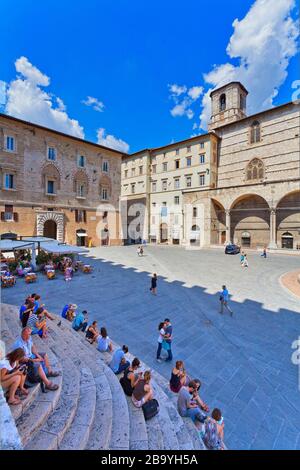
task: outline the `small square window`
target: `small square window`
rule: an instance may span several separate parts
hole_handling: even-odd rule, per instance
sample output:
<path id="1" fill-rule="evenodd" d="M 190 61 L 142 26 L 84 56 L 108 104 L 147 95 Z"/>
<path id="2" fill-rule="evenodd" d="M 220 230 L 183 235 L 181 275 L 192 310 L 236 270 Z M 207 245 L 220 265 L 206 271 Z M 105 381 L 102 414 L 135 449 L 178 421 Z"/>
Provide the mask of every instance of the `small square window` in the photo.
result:
<path id="1" fill-rule="evenodd" d="M 56 159 L 56 149 L 53 147 L 48 147 L 48 160 L 55 161 Z"/>

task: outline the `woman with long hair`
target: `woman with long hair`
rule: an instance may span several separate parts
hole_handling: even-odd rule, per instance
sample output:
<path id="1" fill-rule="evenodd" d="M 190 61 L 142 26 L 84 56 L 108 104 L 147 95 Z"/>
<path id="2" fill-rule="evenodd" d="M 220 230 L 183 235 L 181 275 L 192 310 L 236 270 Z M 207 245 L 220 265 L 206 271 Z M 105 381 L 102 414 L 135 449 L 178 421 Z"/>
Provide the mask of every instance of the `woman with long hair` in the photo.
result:
<path id="1" fill-rule="evenodd" d="M 23 364 L 19 365 L 20 361 L 24 358 L 25 354 L 23 348 L 18 348 L 7 354 L 5 359 L 0 361 L 0 380 L 2 388 L 6 390 L 8 395 L 8 404 L 13 405 L 17 405 L 21 403 L 20 399 L 15 396 L 17 390 L 19 387 L 21 395 L 28 396 L 28 391 L 24 388 L 24 384 L 26 379 L 26 365 Z"/>

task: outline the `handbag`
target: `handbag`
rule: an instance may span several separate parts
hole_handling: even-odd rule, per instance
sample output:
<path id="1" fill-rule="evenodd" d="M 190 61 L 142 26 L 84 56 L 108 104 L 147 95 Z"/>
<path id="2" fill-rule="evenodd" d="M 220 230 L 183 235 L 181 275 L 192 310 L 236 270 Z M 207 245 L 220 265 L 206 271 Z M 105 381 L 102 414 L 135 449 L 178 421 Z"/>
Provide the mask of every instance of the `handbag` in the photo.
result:
<path id="1" fill-rule="evenodd" d="M 159 404 L 157 400 L 156 399 L 152 399 L 145 403 L 142 407 L 143 412 L 145 420 L 148 420 L 152 418 L 158 414 L 159 412 Z"/>
<path id="2" fill-rule="evenodd" d="M 169 351 L 171 348 L 170 343 L 169 343 L 164 340 L 163 340 L 162 344 L 162 348 L 167 351 Z"/>

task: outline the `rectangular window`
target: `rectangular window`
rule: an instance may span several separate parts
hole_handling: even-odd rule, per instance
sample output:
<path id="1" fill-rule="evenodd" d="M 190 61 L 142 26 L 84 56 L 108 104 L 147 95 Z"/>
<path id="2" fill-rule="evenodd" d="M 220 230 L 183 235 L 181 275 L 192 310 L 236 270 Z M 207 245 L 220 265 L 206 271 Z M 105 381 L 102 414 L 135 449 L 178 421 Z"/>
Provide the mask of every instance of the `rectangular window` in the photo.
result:
<path id="1" fill-rule="evenodd" d="M 108 173 L 109 171 L 109 165 L 107 161 L 104 161 L 102 165 L 102 170 L 104 173 Z"/>
<path id="2" fill-rule="evenodd" d="M 4 185 L 5 189 L 13 189 L 15 188 L 14 183 L 14 175 L 12 174 L 5 174 L 4 177 Z"/>
<path id="3" fill-rule="evenodd" d="M 85 166 L 85 156 L 81 155 L 78 158 L 78 165 L 80 168 L 84 168 Z"/>
<path id="4" fill-rule="evenodd" d="M 135 168 L 132 168 L 131 173 L 132 177 L 135 176 Z"/>
<path id="5" fill-rule="evenodd" d="M 190 167 L 191 165 L 191 158 L 189 157 L 185 159 L 187 160 L 186 161 L 187 167 Z"/>
<path id="6" fill-rule="evenodd" d="M 51 180 L 48 180 L 47 183 L 47 194 L 55 194 L 55 182 Z"/>
<path id="7" fill-rule="evenodd" d="M 201 154 L 200 157 L 200 164 L 204 164 L 205 162 L 205 154 Z"/>
<path id="8" fill-rule="evenodd" d="M 191 146 L 187 146 L 187 152 L 190 153 L 191 151 Z"/>
<path id="9" fill-rule="evenodd" d="M 180 167 L 180 160 L 175 160 L 175 169 L 179 169 Z"/>
<path id="10" fill-rule="evenodd" d="M 179 149 L 176 149 L 176 155 L 179 155 Z"/>
<path id="11" fill-rule="evenodd" d="M 48 160 L 55 161 L 56 159 L 56 149 L 53 147 L 48 147 Z"/>
<path id="12" fill-rule="evenodd" d="M 179 196 L 175 196 L 174 199 L 174 203 L 175 205 L 179 205 L 180 203 L 180 197 Z"/>
<path id="13" fill-rule="evenodd" d="M 174 188 L 176 189 L 180 189 L 180 179 L 178 178 L 177 177 L 174 181 Z"/>
<path id="14" fill-rule="evenodd" d="M 128 170 L 125 170 L 125 178 L 129 177 L 128 176 Z"/>
<path id="15" fill-rule="evenodd" d="M 131 193 L 134 194 L 135 194 L 135 184 L 131 184 Z"/>
<path id="16" fill-rule="evenodd" d="M 142 175 L 143 173 L 143 166 L 140 166 L 139 169 L 139 174 Z"/>
<path id="17" fill-rule="evenodd" d="M 163 180 L 162 183 L 162 190 L 165 191 L 167 190 L 167 180 Z"/>
<path id="18" fill-rule="evenodd" d="M 108 200 L 108 189 L 106 188 L 102 188 L 102 192 L 101 197 L 102 195 L 102 200 Z"/>
<path id="19" fill-rule="evenodd" d="M 14 219 L 13 209 L 13 205 L 5 205 L 4 220 L 7 221 L 13 221 Z"/>
<path id="20" fill-rule="evenodd" d="M 78 183 L 77 186 L 77 197 L 85 197 L 85 188 L 84 184 Z"/>
<path id="21" fill-rule="evenodd" d="M 156 167 L 156 165 L 152 165 L 152 173 L 155 174 L 156 172 L 157 165 Z"/>
<path id="22" fill-rule="evenodd" d="M 200 186 L 204 186 L 205 184 L 205 174 L 200 174 L 199 177 L 199 184 Z"/>
<path id="23" fill-rule="evenodd" d="M 167 170 L 167 163 L 163 163 L 163 171 L 166 172 Z"/>
<path id="24" fill-rule="evenodd" d="M 84 210 L 75 210 L 75 222 L 79 223 L 86 222 L 86 211 Z"/>
<path id="25" fill-rule="evenodd" d="M 10 136 L 7 136 L 6 139 L 6 150 L 12 152 L 14 152 L 15 148 L 15 141 L 14 137 Z"/>
<path id="26" fill-rule="evenodd" d="M 157 188 L 157 183 L 156 182 L 152 182 L 152 192 L 156 192 Z"/>
<path id="27" fill-rule="evenodd" d="M 203 149 L 204 147 L 204 142 L 201 142 L 200 145 L 200 149 Z"/>
<path id="28" fill-rule="evenodd" d="M 161 216 L 166 217 L 168 214 L 167 203 L 165 202 L 162 203 L 161 212 Z"/>
<path id="29" fill-rule="evenodd" d="M 197 216 L 197 207 L 193 207 L 193 217 L 196 218 Z"/>
<path id="30" fill-rule="evenodd" d="M 193 177 L 190 176 L 186 177 L 186 185 L 187 187 L 191 187 L 192 185 L 192 178 Z"/>

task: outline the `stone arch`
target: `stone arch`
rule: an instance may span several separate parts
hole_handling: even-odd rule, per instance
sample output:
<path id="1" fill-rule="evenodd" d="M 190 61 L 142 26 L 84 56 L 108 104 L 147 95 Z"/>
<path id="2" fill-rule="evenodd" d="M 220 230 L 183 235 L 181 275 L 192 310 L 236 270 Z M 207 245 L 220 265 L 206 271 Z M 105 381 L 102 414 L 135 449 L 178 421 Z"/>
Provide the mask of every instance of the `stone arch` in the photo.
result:
<path id="1" fill-rule="evenodd" d="M 289 233 L 293 238 L 293 247 L 300 249 L 300 190 L 295 190 L 289 193 L 288 193 L 281 198 L 278 203 L 276 207 L 276 226 L 278 242 L 281 243 L 281 248 L 286 248 L 282 239 L 285 233 Z"/>
<path id="2" fill-rule="evenodd" d="M 43 237 L 44 235 L 44 227 L 46 222 L 50 220 L 56 223 L 57 229 L 57 239 L 60 243 L 64 241 L 64 215 L 63 213 L 48 211 L 50 212 L 38 212 L 37 215 L 37 236 L 39 236 Z"/>
<path id="3" fill-rule="evenodd" d="M 237 244 L 242 245 L 242 234 L 246 232 L 250 233 L 251 247 L 264 246 L 268 245 L 270 238 L 270 208 L 268 203 L 262 196 L 255 194 L 245 194 L 240 196 L 231 204 L 230 211 L 230 240 Z"/>
<path id="4" fill-rule="evenodd" d="M 61 178 L 61 173 L 59 169 L 53 162 L 45 164 L 42 168 L 42 187 L 44 187 L 45 189 L 46 184 L 46 180 L 49 179 L 54 180 L 56 184 L 56 188 L 60 190 Z"/>
<path id="5" fill-rule="evenodd" d="M 211 198 L 211 244 L 225 244 L 225 237 L 224 232 L 226 232 L 226 213 L 225 208 L 221 202 L 214 198 Z"/>

